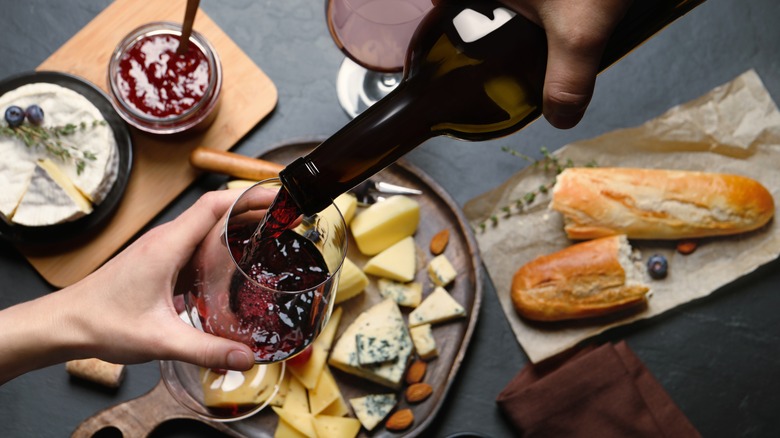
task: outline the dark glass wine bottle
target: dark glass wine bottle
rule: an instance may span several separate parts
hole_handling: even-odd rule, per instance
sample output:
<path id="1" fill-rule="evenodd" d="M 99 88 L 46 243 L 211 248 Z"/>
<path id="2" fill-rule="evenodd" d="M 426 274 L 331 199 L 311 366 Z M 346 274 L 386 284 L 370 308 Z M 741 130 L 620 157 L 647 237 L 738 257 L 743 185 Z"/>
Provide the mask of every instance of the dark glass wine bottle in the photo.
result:
<path id="1" fill-rule="evenodd" d="M 472 141 L 492 139 L 516 132 L 540 116 L 547 49 L 545 34 L 541 28 L 495 1 L 485 0 L 444 0 L 432 9 L 420 24 L 410 44 L 402 82 L 394 91 L 361 114 L 307 155 L 288 165 L 279 175 L 284 186 L 303 214 L 312 214 L 322 209 L 333 199 L 381 170 L 429 138 L 444 135 Z M 634 0 L 628 12 L 614 31 L 603 56 L 601 69 L 606 68 L 663 28 L 705 0 Z"/>

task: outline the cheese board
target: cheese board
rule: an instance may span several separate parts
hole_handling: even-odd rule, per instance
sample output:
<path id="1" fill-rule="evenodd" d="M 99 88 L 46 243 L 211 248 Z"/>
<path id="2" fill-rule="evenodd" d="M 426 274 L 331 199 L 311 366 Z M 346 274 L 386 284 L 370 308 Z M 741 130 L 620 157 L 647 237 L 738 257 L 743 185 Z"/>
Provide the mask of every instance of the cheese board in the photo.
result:
<path id="1" fill-rule="evenodd" d="M 421 194 L 414 198 L 420 205 L 420 222 L 413 237 L 416 248 L 417 266 L 414 281 L 423 284 L 422 299 L 432 296 L 438 289 L 429 277 L 426 267 L 435 257 L 429 250 L 429 241 L 443 229 L 449 230 L 449 240 L 443 253 L 447 257 L 455 271 L 454 280 L 446 286 L 446 291 L 462 308 L 462 315 L 449 321 L 431 325 L 430 333 L 436 344 L 437 355 L 426 360 L 427 369 L 423 381 L 431 386 L 432 392 L 425 400 L 415 403 L 409 402 L 405 396 L 406 384 L 396 390 L 332 366 L 328 367 L 344 399 L 349 400 L 377 394 L 394 394 L 397 401 L 392 411 L 410 409 L 414 416 L 414 422 L 400 433 L 388 430 L 382 420 L 371 433 L 361 427 L 359 437 L 422 436 L 442 407 L 466 353 L 479 316 L 483 285 L 481 261 L 473 234 L 457 204 L 441 187 L 421 170 L 401 159 L 375 176 L 376 180 L 420 190 Z M 369 274 L 369 282 L 362 293 L 336 305 L 340 314 L 339 323 L 335 331 L 334 347 L 345 333 L 352 333 L 352 323 L 367 310 L 375 321 L 381 317 L 376 310 L 388 306 L 379 292 L 379 278 Z M 273 437 L 280 420 L 274 410 L 267 408 L 252 417 L 238 421 L 219 424 L 238 436 Z M 289 142 L 270 149 L 259 158 L 273 162 L 285 164 L 306 153 L 319 144 L 318 140 L 305 139 Z M 370 257 L 360 253 L 351 235 L 348 256 L 358 267 L 363 267 Z M 98 414 L 84 423 L 92 423 L 116 410 L 121 410 L 131 401 Z M 401 305 L 402 324 L 407 324 L 413 309 Z M 145 430 L 152 430 L 156 424 L 145 424 Z M 172 406 L 158 406 L 162 410 L 172 410 Z M 173 398 L 164 398 L 166 404 L 173 402 Z M 354 405 L 348 416 L 354 416 Z M 415 355 L 422 356 L 426 353 L 418 351 Z M 201 419 L 210 425 L 217 423 Z M 164 400 L 159 397 L 151 401 Z"/>
<path id="2" fill-rule="evenodd" d="M 411 404 L 406 401 L 401 390 L 395 391 L 398 399 L 395 411 L 408 408 L 412 410 L 415 420 L 411 427 L 402 432 L 402 436 L 422 436 L 442 406 L 467 350 L 479 314 L 483 284 L 481 261 L 474 236 L 459 207 L 440 185 L 418 168 L 402 159 L 375 175 L 374 180 L 420 190 L 422 194 L 413 198 L 420 204 L 420 222 L 414 237 L 417 253 L 417 270 L 414 281 L 423 283 L 423 299 L 436 290 L 426 271 L 426 266 L 434 257 L 428 250 L 429 242 L 440 230 L 449 229 L 449 242 L 444 253 L 450 260 L 457 273 L 455 280 L 445 289 L 465 310 L 465 317 L 440 324 L 433 325 L 432 330 L 438 349 L 438 357 L 427 362 L 426 382 L 433 387 L 433 394 L 421 403 Z M 383 298 L 378 292 L 378 277 L 369 275 L 370 281 L 363 293 L 340 304 L 343 313 L 336 335 L 336 343 L 355 319 L 363 312 L 382 302 Z M 385 387 L 331 366 L 331 370 L 345 399 L 393 391 Z M 272 147 L 258 158 L 286 165 L 320 144 L 321 139 L 303 139 Z M 266 410 L 248 419 L 228 424 L 233 430 L 247 436 L 272 437 L 279 418 L 270 410 Z M 362 268 L 370 257 L 360 253 L 350 236 L 348 258 Z M 371 433 L 362 428 L 359 436 L 386 437 L 400 435 L 387 430 L 381 422 Z M 408 320 L 411 308 L 401 307 L 404 319 Z"/>

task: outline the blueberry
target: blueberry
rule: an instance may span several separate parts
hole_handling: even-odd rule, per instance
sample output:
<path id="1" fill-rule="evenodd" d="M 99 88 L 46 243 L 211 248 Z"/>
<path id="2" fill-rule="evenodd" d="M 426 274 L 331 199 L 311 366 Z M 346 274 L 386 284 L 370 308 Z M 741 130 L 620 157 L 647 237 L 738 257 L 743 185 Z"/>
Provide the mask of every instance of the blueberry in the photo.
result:
<path id="1" fill-rule="evenodd" d="M 24 110 L 18 106 L 13 105 L 7 108 L 5 112 L 5 119 L 9 126 L 13 128 L 20 126 L 24 120 L 25 116 Z"/>
<path id="2" fill-rule="evenodd" d="M 41 125 L 44 118 L 44 114 L 43 110 L 39 105 L 34 104 L 29 106 L 28 106 L 25 112 L 26 117 L 29 122 L 35 125 Z"/>
<path id="3" fill-rule="evenodd" d="M 666 258 L 662 255 L 655 254 L 648 259 L 647 266 L 648 272 L 650 276 L 654 279 L 662 279 L 666 277 L 668 273 L 668 262 Z"/>

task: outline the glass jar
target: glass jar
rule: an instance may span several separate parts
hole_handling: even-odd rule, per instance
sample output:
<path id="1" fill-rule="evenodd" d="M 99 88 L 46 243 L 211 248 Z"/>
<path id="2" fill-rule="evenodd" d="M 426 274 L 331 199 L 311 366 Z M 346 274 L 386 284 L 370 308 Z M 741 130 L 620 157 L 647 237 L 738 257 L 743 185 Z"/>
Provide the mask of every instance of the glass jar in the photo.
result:
<path id="1" fill-rule="evenodd" d="M 203 130 L 212 123 L 218 111 L 222 82 L 222 67 L 216 50 L 201 33 L 193 30 L 189 40 L 189 48 L 184 55 L 176 54 L 181 33 L 181 25 L 169 22 L 152 22 L 139 27 L 132 31 L 117 45 L 110 59 L 108 71 L 108 82 L 113 104 L 121 117 L 131 125 L 143 131 L 154 134 L 170 134 Z"/>

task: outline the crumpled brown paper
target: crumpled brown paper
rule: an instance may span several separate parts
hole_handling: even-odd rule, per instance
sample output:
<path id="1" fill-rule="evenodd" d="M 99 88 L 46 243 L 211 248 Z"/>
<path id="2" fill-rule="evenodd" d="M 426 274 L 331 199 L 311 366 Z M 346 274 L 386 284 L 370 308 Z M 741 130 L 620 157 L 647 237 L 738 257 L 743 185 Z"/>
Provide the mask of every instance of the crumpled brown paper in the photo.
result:
<path id="1" fill-rule="evenodd" d="M 520 318 L 512 306 L 510 292 L 512 277 L 519 267 L 538 256 L 559 250 L 571 244 L 564 234 L 561 215 L 548 209 L 549 197 L 541 196 L 524 212 L 505 216 L 503 209 L 540 185 L 551 181 L 551 174 L 530 167 L 516 174 L 501 186 L 468 202 L 463 210 L 477 231 L 476 236 L 484 263 L 493 281 L 502 307 L 519 342 L 533 363 L 543 360 L 609 328 L 657 315 L 682 304 L 705 296 L 780 256 L 780 229 L 775 218 L 761 230 L 730 237 L 704 239 L 692 255 L 675 253 L 674 242 L 654 242 L 632 241 L 632 245 L 642 253 L 643 260 L 656 253 L 665 255 L 669 259 L 670 274 L 665 280 L 649 280 L 652 288 L 648 307 L 640 312 L 614 320 L 582 321 L 572 324 L 547 324 L 531 323 Z M 615 131 L 598 137 L 569 144 L 556 151 L 556 155 L 580 165 L 594 161 L 601 167 L 639 167 L 694 170 L 740 174 L 756 179 L 769 189 L 780 206 L 780 112 L 756 73 L 751 70 L 731 81 L 688 103 L 672 108 L 664 114 L 637 127 Z M 488 220 L 493 214 L 501 219 L 494 224 Z M 479 225 L 487 221 L 487 226 L 480 232 Z"/>

